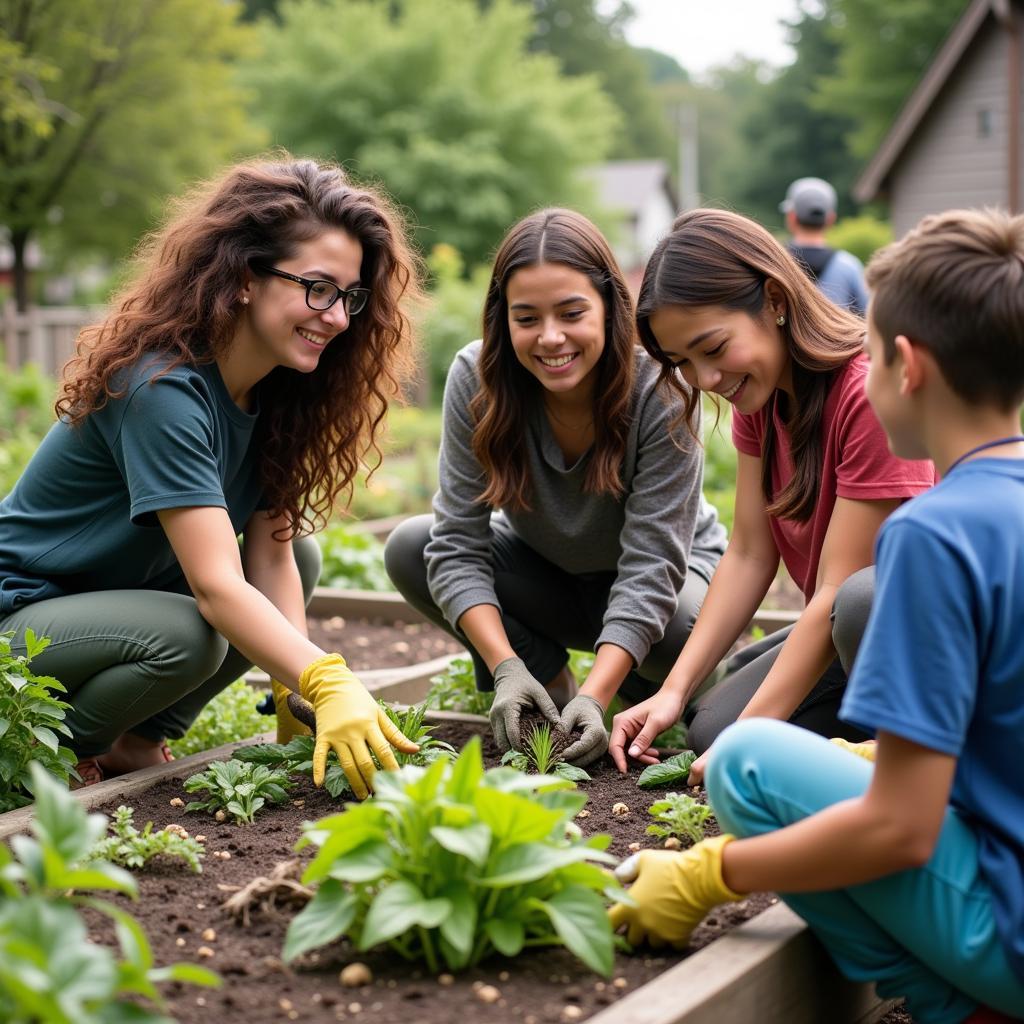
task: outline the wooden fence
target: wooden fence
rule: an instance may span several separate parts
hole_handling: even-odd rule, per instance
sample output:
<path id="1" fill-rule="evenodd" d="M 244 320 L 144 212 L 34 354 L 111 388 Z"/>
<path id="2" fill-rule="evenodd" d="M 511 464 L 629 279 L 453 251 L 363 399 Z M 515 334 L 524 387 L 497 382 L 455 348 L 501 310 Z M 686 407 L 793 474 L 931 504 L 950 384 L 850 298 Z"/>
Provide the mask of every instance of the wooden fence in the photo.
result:
<path id="1" fill-rule="evenodd" d="M 4 305 L 0 319 L 0 345 L 3 349 L 6 366 L 15 370 L 31 361 L 49 375 L 58 378 L 65 363 L 74 354 L 76 338 L 81 328 L 100 319 L 103 312 L 102 307 L 55 307 L 35 306 L 20 314 L 13 302 Z"/>

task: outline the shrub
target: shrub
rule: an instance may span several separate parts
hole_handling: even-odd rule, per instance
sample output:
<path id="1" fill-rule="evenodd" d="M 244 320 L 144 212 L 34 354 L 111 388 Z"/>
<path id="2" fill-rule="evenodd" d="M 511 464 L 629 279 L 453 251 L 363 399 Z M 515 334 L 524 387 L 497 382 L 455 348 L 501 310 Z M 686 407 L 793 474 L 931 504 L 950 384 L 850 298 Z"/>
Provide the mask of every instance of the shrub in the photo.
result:
<path id="1" fill-rule="evenodd" d="M 854 254 L 863 263 L 867 263 L 876 250 L 890 243 L 893 239 L 893 231 L 890 223 L 868 215 L 844 218 L 828 231 L 827 238 L 828 244 L 833 248 L 846 250 Z"/>
<path id="2" fill-rule="evenodd" d="M 257 703 L 270 691 L 257 692 L 241 678 L 228 686 L 205 706 L 185 736 L 180 739 L 168 741 L 170 748 L 175 757 L 181 757 L 245 739 L 268 731 L 268 718 L 257 710 Z"/>
<path id="3" fill-rule="evenodd" d="M 447 668 L 430 679 L 431 686 L 426 699 L 427 706 L 434 709 L 455 711 L 464 713 L 485 715 L 489 712 L 493 699 L 493 692 L 484 692 L 477 689 L 474 666 L 471 657 L 461 655 L 452 659 Z"/>

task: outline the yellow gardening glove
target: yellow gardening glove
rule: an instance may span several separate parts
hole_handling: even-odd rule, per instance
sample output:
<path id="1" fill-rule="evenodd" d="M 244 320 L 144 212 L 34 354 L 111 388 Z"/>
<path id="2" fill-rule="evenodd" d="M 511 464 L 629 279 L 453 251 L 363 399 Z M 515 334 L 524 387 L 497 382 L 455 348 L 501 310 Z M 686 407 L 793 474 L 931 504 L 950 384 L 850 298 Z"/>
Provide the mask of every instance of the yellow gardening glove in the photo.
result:
<path id="1" fill-rule="evenodd" d="M 299 693 L 314 707 L 317 727 L 313 763 L 314 784 L 319 786 L 323 784 L 329 750 L 334 749 L 344 772 L 357 798 L 362 799 L 368 795 L 376 768 L 371 755 L 375 755 L 382 769 L 395 770 L 398 766 L 390 744 L 407 753 L 415 753 L 419 748 L 402 734 L 351 671 L 340 654 L 330 654 L 317 659 L 305 668 L 299 678 Z"/>
<path id="2" fill-rule="evenodd" d="M 701 841 L 687 851 L 645 850 L 628 858 L 615 869 L 615 876 L 621 882 L 634 882 L 627 892 L 636 905 L 616 904 L 607 911 L 614 930 L 626 924 L 626 939 L 632 946 L 647 941 L 653 948 L 669 944 L 678 949 L 685 947 L 693 930 L 711 909 L 721 903 L 742 899 L 743 895 L 734 892 L 723 882 L 721 868 L 722 850 L 735 836 L 722 835 Z"/>
<path id="3" fill-rule="evenodd" d="M 860 757 L 873 763 L 876 758 L 876 740 L 868 740 L 855 743 L 839 737 L 835 737 L 830 740 L 831 743 Z"/>
<path id="4" fill-rule="evenodd" d="M 287 697 L 292 691 L 276 680 L 272 678 L 271 687 L 276 711 L 277 723 L 277 743 L 286 744 L 295 736 L 306 736 L 311 735 L 311 730 L 305 725 L 297 720 L 290 710 L 287 704 Z"/>

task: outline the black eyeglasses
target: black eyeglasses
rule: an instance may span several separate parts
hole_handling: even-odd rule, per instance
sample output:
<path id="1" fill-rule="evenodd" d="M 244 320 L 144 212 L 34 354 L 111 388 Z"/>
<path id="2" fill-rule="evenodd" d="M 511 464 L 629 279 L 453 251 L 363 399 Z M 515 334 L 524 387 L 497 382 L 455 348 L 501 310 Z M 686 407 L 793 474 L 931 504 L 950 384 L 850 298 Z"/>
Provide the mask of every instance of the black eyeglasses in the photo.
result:
<path id="1" fill-rule="evenodd" d="M 339 299 L 343 300 L 344 309 L 349 316 L 354 316 L 364 309 L 370 295 L 369 288 L 358 287 L 347 289 L 341 288 L 330 281 L 306 278 L 291 274 L 263 264 L 254 264 L 254 269 L 301 284 L 306 290 L 306 303 L 309 308 L 318 311 L 324 311 L 331 308 Z"/>

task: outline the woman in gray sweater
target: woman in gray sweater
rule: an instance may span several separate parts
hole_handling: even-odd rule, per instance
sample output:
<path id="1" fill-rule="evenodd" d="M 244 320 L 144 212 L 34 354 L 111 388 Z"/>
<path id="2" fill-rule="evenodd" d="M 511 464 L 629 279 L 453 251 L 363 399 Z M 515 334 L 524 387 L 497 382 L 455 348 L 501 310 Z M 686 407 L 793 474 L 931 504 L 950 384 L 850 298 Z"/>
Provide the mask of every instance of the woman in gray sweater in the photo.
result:
<path id="1" fill-rule="evenodd" d="M 520 715 L 538 711 L 564 728 L 583 732 L 565 756 L 581 765 L 600 757 L 608 746 L 602 716 L 616 692 L 632 703 L 654 694 L 686 640 L 725 545 L 725 531 L 702 494 L 703 452 L 687 433 L 680 396 L 658 385 L 659 367 L 637 344 L 630 294 L 607 242 L 593 224 L 574 211 L 548 208 L 513 226 L 498 250 L 484 310 L 484 337 L 460 350 L 452 364 L 445 391 L 439 487 L 432 514 L 405 521 L 388 539 L 385 562 L 393 582 L 411 604 L 464 643 L 473 655 L 478 688 L 496 691 L 490 721 L 500 748 L 520 748 Z M 567 667 L 567 648 L 596 649 L 595 665 L 579 690 Z"/>

